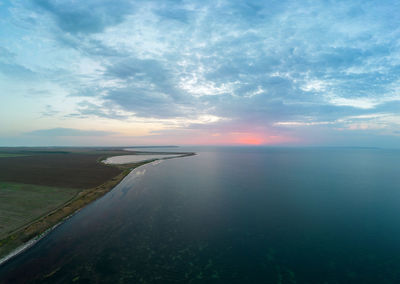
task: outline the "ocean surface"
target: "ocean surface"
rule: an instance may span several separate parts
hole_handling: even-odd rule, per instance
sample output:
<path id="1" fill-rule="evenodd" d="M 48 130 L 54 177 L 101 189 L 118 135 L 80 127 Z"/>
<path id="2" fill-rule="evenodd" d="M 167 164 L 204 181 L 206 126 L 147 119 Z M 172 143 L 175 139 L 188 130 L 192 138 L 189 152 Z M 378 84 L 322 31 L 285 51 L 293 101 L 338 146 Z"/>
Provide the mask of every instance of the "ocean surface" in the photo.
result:
<path id="1" fill-rule="evenodd" d="M 0 267 L 0 283 L 319 283 L 400 283 L 400 150 L 392 150 L 351 148 L 305 148 L 221 147 L 217 148 L 179 148 L 179 151 L 196 151 L 198 155 L 153 162 L 136 169 L 108 194 L 83 209 L 53 231 L 31 248 Z"/>

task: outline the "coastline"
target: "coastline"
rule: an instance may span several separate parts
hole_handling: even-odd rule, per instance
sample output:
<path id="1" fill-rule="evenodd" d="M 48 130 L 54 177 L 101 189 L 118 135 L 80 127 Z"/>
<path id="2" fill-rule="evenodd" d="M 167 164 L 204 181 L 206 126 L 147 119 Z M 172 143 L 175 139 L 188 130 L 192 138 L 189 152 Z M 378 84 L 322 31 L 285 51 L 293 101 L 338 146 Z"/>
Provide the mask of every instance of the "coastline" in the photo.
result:
<path id="1" fill-rule="evenodd" d="M 122 174 L 99 186 L 81 191 L 73 198 L 61 206 L 36 220 L 20 228 L 0 241 L 1 245 L 0 256 L 0 265 L 2 265 L 12 258 L 21 253 L 32 246 L 52 230 L 90 203 L 91 203 L 113 189 L 131 170 L 125 170 Z M 135 168 L 139 166 L 138 164 Z"/>
<path id="2" fill-rule="evenodd" d="M 133 170 L 143 165 L 159 160 L 177 158 L 195 155 L 195 153 L 178 153 L 182 155 L 161 159 L 148 160 L 135 163 L 125 164 L 108 164 L 108 166 L 116 167 L 124 171 L 101 185 L 95 187 L 83 190 L 75 195 L 73 198 L 54 210 L 32 222 L 16 230 L 5 238 L 0 240 L 0 266 L 4 264 L 16 256 L 35 245 L 41 239 L 69 218 L 80 211 L 84 207 L 108 193 L 116 186 Z M 98 162 L 102 163 L 106 156 L 98 160 Z"/>

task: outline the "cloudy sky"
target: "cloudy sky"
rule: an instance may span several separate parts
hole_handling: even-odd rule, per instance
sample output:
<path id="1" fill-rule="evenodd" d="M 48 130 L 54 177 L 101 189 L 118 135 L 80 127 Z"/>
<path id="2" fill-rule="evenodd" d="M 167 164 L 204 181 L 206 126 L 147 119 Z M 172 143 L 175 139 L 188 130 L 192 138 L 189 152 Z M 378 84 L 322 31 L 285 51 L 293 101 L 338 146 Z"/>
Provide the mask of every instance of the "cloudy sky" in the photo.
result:
<path id="1" fill-rule="evenodd" d="M 207 144 L 233 145 L 241 144 L 400 147 L 400 1 L 220 1 L 216 0 L 188 1 L 56 0 L 0 1 L 0 145 L 84 145 Z"/>

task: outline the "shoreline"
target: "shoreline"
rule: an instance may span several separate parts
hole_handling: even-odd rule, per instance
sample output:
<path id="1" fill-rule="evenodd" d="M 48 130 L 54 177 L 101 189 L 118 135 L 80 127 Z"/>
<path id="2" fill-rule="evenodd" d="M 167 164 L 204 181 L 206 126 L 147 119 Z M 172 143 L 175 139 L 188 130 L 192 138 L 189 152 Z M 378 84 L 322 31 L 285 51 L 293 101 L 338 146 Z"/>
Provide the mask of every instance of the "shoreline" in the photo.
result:
<path id="1" fill-rule="evenodd" d="M 113 189 L 130 173 L 135 169 L 143 165 L 151 163 L 157 160 L 160 160 L 185 157 L 196 155 L 195 153 L 178 153 L 182 155 L 160 159 L 148 160 L 134 163 L 124 164 L 108 164 L 106 165 L 119 168 L 123 171 L 118 175 L 98 186 L 80 191 L 71 199 L 59 207 L 36 220 L 23 226 L 10 234 L 6 237 L 0 240 L 0 246 L 2 247 L 2 251 L 0 251 L 0 267 L 15 257 L 33 246 L 53 230 L 89 204 L 100 198 Z M 107 156 L 98 160 L 99 163 L 103 163 Z"/>

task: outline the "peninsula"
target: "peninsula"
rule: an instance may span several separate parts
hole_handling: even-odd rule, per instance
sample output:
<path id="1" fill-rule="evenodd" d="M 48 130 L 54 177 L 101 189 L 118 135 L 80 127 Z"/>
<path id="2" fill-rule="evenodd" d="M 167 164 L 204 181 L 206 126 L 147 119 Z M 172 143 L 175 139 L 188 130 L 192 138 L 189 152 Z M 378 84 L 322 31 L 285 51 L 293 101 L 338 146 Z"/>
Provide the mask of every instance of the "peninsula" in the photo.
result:
<path id="1" fill-rule="evenodd" d="M 129 151 L 122 148 L 95 148 L 91 147 L 83 148 L 69 147 L 21 148 L 5 148 L 0 148 L 0 260 L 25 243 L 41 235 L 86 205 L 102 196 L 118 184 L 132 169 L 160 158 L 164 155 L 171 158 L 192 155 L 195 153 L 166 152 L 143 152 L 147 149 L 139 149 L 142 151 Z M 143 155 L 146 159 L 134 159 L 135 162 L 120 164 L 101 162 L 111 157 L 126 155 Z"/>

